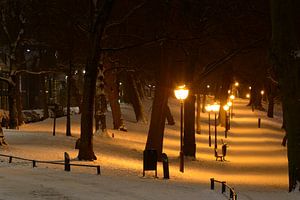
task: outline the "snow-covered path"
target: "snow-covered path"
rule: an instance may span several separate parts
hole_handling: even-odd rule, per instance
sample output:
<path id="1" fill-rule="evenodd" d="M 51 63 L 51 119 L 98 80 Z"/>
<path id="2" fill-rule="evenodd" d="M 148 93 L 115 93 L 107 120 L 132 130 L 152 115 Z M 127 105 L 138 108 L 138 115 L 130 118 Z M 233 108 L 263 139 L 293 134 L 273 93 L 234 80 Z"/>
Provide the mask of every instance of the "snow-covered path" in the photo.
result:
<path id="1" fill-rule="evenodd" d="M 214 136 L 212 139 L 212 147 L 208 147 L 208 131 L 207 114 L 201 114 L 201 134 L 196 134 L 197 152 L 196 159 L 185 158 L 185 173 L 179 173 L 179 123 L 174 126 L 166 125 L 163 151 L 168 155 L 170 166 L 170 180 L 162 180 L 163 172 L 161 163 L 158 164 L 158 173 L 159 179 L 153 179 L 153 173 L 148 171 L 146 178 L 142 178 L 142 155 L 145 145 L 149 125 L 145 123 L 135 123 L 131 106 L 123 105 L 122 110 L 128 132 L 122 132 L 114 130 L 109 130 L 108 135 L 114 134 L 114 138 L 95 135 L 94 140 L 94 150 L 99 159 L 87 164 L 101 164 L 102 176 L 96 176 L 94 170 L 81 168 L 74 168 L 71 173 L 62 172 L 62 166 L 55 166 L 39 165 L 37 169 L 31 169 L 29 163 L 7 164 L 7 159 L 0 158 L 0 170 L 0 199 L 121 199 L 227 199 L 220 193 L 220 189 L 213 191 L 209 191 L 209 180 L 213 177 L 219 180 L 225 181 L 234 188 L 238 194 L 238 199 L 270 199 L 274 200 L 291 199 L 299 199 L 300 193 L 287 194 L 287 166 L 286 149 L 280 145 L 284 132 L 280 129 L 281 125 L 280 118 L 268 119 L 259 112 L 252 112 L 250 108 L 246 107 L 247 101 L 242 99 L 237 99 L 234 103 L 234 111 L 235 115 L 231 122 L 231 129 L 228 134 L 228 138 L 224 138 L 224 127 L 218 127 L 218 141 L 220 149 L 222 138 L 229 146 L 226 162 L 215 161 L 213 147 Z M 58 118 L 56 136 L 52 137 L 52 118 L 41 122 L 22 126 L 19 131 L 5 130 L 5 137 L 10 146 L 5 149 L 0 149 L 0 153 L 14 155 L 31 159 L 58 161 L 63 161 L 63 152 L 68 152 L 73 158 L 72 162 L 80 162 L 75 159 L 78 153 L 74 148 L 75 141 L 79 136 L 80 115 L 73 115 L 72 120 L 72 137 L 65 137 L 65 118 Z M 179 104 L 177 100 L 171 99 L 169 104 L 176 121 L 179 122 Z M 257 128 L 257 119 L 259 115 L 262 119 L 262 128 Z M 111 113 L 108 113 L 108 126 L 111 127 Z M 145 109 L 150 114 L 149 101 Z"/>

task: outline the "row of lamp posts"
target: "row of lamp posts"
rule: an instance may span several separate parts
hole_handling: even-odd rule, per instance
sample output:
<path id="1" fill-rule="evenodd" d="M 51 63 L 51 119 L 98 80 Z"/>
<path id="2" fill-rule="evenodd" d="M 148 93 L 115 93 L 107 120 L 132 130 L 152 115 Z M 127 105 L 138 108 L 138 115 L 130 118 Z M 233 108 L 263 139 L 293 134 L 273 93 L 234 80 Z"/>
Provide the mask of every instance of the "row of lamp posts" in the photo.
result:
<path id="1" fill-rule="evenodd" d="M 184 173 L 184 162 L 183 143 L 183 124 L 184 104 L 184 100 L 188 97 L 189 91 L 184 84 L 183 86 L 178 86 L 174 91 L 175 96 L 179 101 L 180 99 L 180 172 Z M 209 119 L 209 146 L 211 146 L 211 136 L 210 117 L 210 113 L 213 112 L 214 113 L 215 123 L 214 122 L 215 128 L 215 138 L 214 136 L 215 141 L 214 142 L 215 149 L 217 149 L 217 113 L 218 113 L 220 109 L 220 105 L 216 103 L 212 105 L 208 105 L 204 108 L 208 111 Z M 232 102 L 235 97 L 236 96 L 232 95 L 230 96 L 231 102 L 230 100 L 227 104 L 223 106 L 223 108 L 225 112 L 226 119 L 225 130 L 225 138 L 227 138 L 227 132 L 230 128 L 230 116 L 232 119 L 232 114 L 233 106 Z"/>

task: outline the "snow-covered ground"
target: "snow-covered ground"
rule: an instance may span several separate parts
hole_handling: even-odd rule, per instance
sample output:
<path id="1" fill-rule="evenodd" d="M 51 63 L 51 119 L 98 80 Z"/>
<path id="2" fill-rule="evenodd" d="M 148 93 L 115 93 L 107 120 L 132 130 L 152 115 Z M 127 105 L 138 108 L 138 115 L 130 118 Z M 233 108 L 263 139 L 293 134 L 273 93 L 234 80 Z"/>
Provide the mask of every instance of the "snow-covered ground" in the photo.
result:
<path id="1" fill-rule="evenodd" d="M 169 156 L 170 172 L 170 180 L 163 180 L 162 163 L 158 163 L 158 179 L 153 178 L 154 172 L 146 172 L 146 177 L 142 177 L 142 157 L 148 130 L 149 123 L 136 123 L 132 108 L 128 105 L 122 105 L 122 113 L 129 132 L 124 132 L 108 129 L 108 136 L 94 135 L 94 150 L 99 160 L 91 162 L 76 161 L 78 150 L 73 149 L 80 132 L 80 115 L 72 115 L 72 137 L 65 137 L 65 131 L 66 117 L 57 118 L 56 136 L 52 136 L 52 129 L 53 119 L 48 119 L 44 121 L 21 126 L 19 130 L 4 130 L 6 140 L 10 146 L 6 148 L 0 147 L 0 154 L 13 155 L 31 159 L 53 161 L 63 161 L 63 152 L 68 152 L 72 158 L 73 163 L 97 164 L 101 166 L 102 176 L 96 175 L 95 169 L 89 168 L 72 167 L 72 172 L 64 172 L 62 166 L 39 164 L 37 168 L 31 169 L 31 163 L 13 160 L 11 164 L 7 164 L 7 158 L 0 157 L 0 199 L 98 199 L 227 199 L 222 195 L 219 187 L 214 191 L 210 190 L 210 178 L 226 181 L 230 186 L 234 187 L 239 199 L 245 200 L 258 199 L 270 199 L 275 200 L 292 199 L 299 199 L 300 192 L 287 193 L 287 166 L 286 149 L 280 145 L 284 133 L 281 129 L 281 118 L 269 119 L 261 112 L 252 112 L 250 108 L 246 107 L 247 101 L 242 99 L 237 99 L 234 103 L 234 117 L 231 122 L 231 129 L 228 133 L 228 138 L 224 138 L 224 127 L 218 127 L 218 140 L 220 149 L 222 138 L 229 146 L 225 162 L 215 161 L 213 147 L 208 146 L 208 115 L 201 113 L 201 134 L 196 134 L 197 152 L 196 159 L 185 158 L 185 173 L 179 173 L 179 123 L 174 126 L 166 125 L 164 144 L 164 152 Z M 177 122 L 179 122 L 180 111 L 178 101 L 171 99 L 169 103 L 172 112 Z M 145 111 L 148 117 L 151 111 L 150 101 L 145 101 Z M 107 115 L 108 127 L 112 127 L 111 112 Z M 257 128 L 257 117 L 262 117 L 262 128 Z"/>

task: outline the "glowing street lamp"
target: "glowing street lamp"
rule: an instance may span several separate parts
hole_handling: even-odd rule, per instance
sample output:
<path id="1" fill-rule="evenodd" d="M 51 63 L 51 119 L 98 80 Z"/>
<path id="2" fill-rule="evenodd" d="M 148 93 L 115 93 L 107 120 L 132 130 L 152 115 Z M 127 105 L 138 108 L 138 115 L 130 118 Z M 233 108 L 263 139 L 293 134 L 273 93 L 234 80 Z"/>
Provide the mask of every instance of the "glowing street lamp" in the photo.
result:
<path id="1" fill-rule="evenodd" d="M 214 112 L 215 116 L 215 149 L 217 149 L 217 122 L 216 115 L 217 117 L 217 112 L 219 112 L 220 106 L 220 105 L 216 103 L 212 105 L 212 111 Z"/>
<path id="2" fill-rule="evenodd" d="M 235 86 L 238 87 L 239 86 L 239 82 L 235 82 Z"/>
<path id="3" fill-rule="evenodd" d="M 208 106 L 205 106 L 206 111 L 208 112 L 209 122 L 209 147 L 211 147 L 211 135 L 210 120 L 210 113 L 212 110 L 212 108 L 210 104 L 206 105 Z"/>
<path id="4" fill-rule="evenodd" d="M 184 113 L 183 107 L 184 101 L 187 97 L 189 93 L 189 90 L 184 86 L 186 85 L 181 85 L 183 86 L 178 86 L 174 91 L 175 96 L 179 101 L 180 99 L 181 110 L 180 114 L 181 112 L 180 119 L 181 117 L 180 130 L 180 172 L 184 173 L 184 162 L 183 145 L 183 111 Z"/>
<path id="5" fill-rule="evenodd" d="M 250 98 L 250 94 L 248 92 L 246 95 L 246 98 L 250 99 L 248 98 Z"/>

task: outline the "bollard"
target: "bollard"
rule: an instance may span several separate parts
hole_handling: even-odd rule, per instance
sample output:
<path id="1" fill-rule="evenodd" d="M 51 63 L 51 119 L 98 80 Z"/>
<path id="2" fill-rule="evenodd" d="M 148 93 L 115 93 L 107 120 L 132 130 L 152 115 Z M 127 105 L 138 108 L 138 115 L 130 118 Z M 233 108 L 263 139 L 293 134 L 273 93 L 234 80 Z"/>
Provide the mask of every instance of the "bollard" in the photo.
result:
<path id="1" fill-rule="evenodd" d="M 261 118 L 258 118 L 258 128 L 261 128 Z"/>
<path id="2" fill-rule="evenodd" d="M 163 153 L 162 155 L 163 169 L 164 179 L 169 179 L 169 164 L 167 154 Z"/>
<path id="3" fill-rule="evenodd" d="M 100 166 L 97 166 L 97 174 L 100 175 L 101 175 Z"/>
<path id="4" fill-rule="evenodd" d="M 211 183 L 211 190 L 214 190 L 214 178 L 212 178 L 210 179 Z"/>
<path id="5" fill-rule="evenodd" d="M 70 167 L 70 158 L 67 152 L 65 152 L 64 154 L 65 160 L 65 164 L 64 162 L 65 166 L 65 171 L 70 171 L 71 170 Z"/>
<path id="6" fill-rule="evenodd" d="M 222 183 L 222 193 L 225 193 L 226 189 L 226 182 L 224 180 Z"/>
<path id="7" fill-rule="evenodd" d="M 36 167 L 36 161 L 34 160 L 32 160 L 32 164 L 33 168 Z"/>

